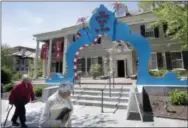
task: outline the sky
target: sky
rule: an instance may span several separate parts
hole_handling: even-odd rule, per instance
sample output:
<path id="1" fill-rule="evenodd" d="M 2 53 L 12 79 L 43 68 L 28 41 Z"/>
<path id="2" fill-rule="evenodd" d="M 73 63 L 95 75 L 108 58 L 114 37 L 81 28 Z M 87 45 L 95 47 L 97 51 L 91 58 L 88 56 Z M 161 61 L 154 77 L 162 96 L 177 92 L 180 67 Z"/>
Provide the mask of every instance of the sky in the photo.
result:
<path id="1" fill-rule="evenodd" d="M 24 46 L 34 48 L 36 48 L 36 42 L 33 37 L 34 33 L 35 34 L 57 30 L 67 27 L 71 26 L 76 25 L 77 19 L 80 17 L 90 16 L 92 15 L 92 11 L 101 4 L 104 4 L 111 11 L 113 7 L 112 3 L 114 2 L 2 2 L 2 42 L 3 44 L 7 44 L 13 47 L 14 46 Z M 129 10 L 138 10 L 137 3 L 138 2 L 124 2 L 128 7 Z"/>

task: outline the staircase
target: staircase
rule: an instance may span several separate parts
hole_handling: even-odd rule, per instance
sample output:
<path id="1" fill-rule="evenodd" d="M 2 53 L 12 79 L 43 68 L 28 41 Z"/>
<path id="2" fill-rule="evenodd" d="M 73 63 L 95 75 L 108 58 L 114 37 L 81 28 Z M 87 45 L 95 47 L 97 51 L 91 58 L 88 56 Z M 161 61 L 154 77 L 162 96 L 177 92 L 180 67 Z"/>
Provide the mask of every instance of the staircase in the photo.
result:
<path id="1" fill-rule="evenodd" d="M 103 107 L 105 108 L 122 109 L 126 109 L 128 105 L 129 95 L 130 91 L 132 86 L 131 85 L 127 86 L 126 85 L 122 85 L 111 89 L 111 96 L 110 98 L 109 88 L 104 88 L 103 94 Z M 102 91 L 101 91 L 103 88 L 101 88 L 101 86 L 96 87 L 98 86 L 92 87 L 91 86 L 85 87 L 80 87 L 76 86 L 75 88 L 74 86 L 74 92 L 72 96 L 72 100 L 74 104 L 90 106 L 96 106 L 101 107 L 102 97 Z"/>

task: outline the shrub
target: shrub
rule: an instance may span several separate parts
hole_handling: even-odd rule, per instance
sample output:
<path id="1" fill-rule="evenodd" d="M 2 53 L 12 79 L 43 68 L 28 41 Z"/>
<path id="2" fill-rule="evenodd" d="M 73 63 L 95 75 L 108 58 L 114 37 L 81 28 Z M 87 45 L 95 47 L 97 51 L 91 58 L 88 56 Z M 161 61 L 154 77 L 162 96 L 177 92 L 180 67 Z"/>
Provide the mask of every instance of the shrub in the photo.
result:
<path id="1" fill-rule="evenodd" d="M 11 69 L 10 69 L 6 67 L 2 67 L 1 72 L 1 83 L 6 84 L 10 83 L 12 78 L 12 74 Z"/>
<path id="2" fill-rule="evenodd" d="M 34 89 L 34 93 L 36 97 L 41 97 L 42 95 L 42 90 L 47 86 L 43 85 L 36 85 L 38 86 L 34 86 L 33 91 Z"/>
<path id="3" fill-rule="evenodd" d="M 186 77 L 188 76 L 188 70 L 173 70 L 174 73 L 179 77 L 183 76 Z"/>
<path id="4" fill-rule="evenodd" d="M 97 76 L 101 75 L 101 68 L 99 64 L 93 64 L 92 66 L 91 64 L 90 73 L 93 77 L 93 79 L 96 79 Z"/>
<path id="5" fill-rule="evenodd" d="M 20 79 L 21 79 L 21 74 L 19 72 L 15 72 L 14 74 L 13 72 L 12 80 L 17 81 Z"/>
<path id="6" fill-rule="evenodd" d="M 165 69 L 159 69 L 159 71 L 149 71 L 150 75 L 157 77 L 161 77 L 168 71 Z"/>
<path id="7" fill-rule="evenodd" d="M 175 105 L 188 105 L 188 95 L 185 91 L 177 90 L 179 89 L 176 89 L 172 90 L 169 94 L 169 98 L 171 103 Z"/>
<path id="8" fill-rule="evenodd" d="M 3 91 L 6 92 L 8 92 L 12 90 L 13 88 L 13 83 L 8 83 L 10 84 L 5 84 L 4 87 Z"/>

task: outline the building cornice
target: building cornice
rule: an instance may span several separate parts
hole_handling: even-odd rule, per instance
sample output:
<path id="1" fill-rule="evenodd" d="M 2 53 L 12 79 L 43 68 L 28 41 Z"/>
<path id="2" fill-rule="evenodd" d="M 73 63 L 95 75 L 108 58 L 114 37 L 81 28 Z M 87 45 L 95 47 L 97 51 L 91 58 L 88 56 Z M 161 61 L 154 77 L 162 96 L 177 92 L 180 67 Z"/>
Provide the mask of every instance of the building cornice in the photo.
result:
<path id="1" fill-rule="evenodd" d="M 44 40 L 52 38 L 56 38 L 68 35 L 69 34 L 77 33 L 75 32 L 79 30 L 78 29 L 82 28 L 82 25 L 75 25 L 73 26 L 67 27 L 62 29 L 48 32 L 41 33 L 33 35 L 33 36 L 37 38 L 37 40 Z M 158 20 L 158 18 L 151 13 L 153 12 L 145 12 L 147 13 L 143 13 L 132 16 L 123 17 L 116 19 L 121 22 L 125 22 L 129 25 L 142 24 L 142 23 L 153 22 Z M 88 23 L 85 24 L 88 25 Z"/>

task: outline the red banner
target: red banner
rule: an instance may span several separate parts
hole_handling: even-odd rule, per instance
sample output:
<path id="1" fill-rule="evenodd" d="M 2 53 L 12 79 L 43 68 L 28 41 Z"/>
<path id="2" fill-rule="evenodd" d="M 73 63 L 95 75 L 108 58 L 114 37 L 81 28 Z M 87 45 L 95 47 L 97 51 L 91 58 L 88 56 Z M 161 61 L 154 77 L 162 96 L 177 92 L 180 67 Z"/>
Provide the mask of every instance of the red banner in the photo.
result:
<path id="1" fill-rule="evenodd" d="M 40 55 L 41 59 L 46 59 L 47 57 L 48 45 L 46 43 L 42 45 L 41 54 Z"/>
<path id="2" fill-rule="evenodd" d="M 56 59 L 59 60 L 62 58 L 62 41 L 57 41 L 56 44 Z"/>

